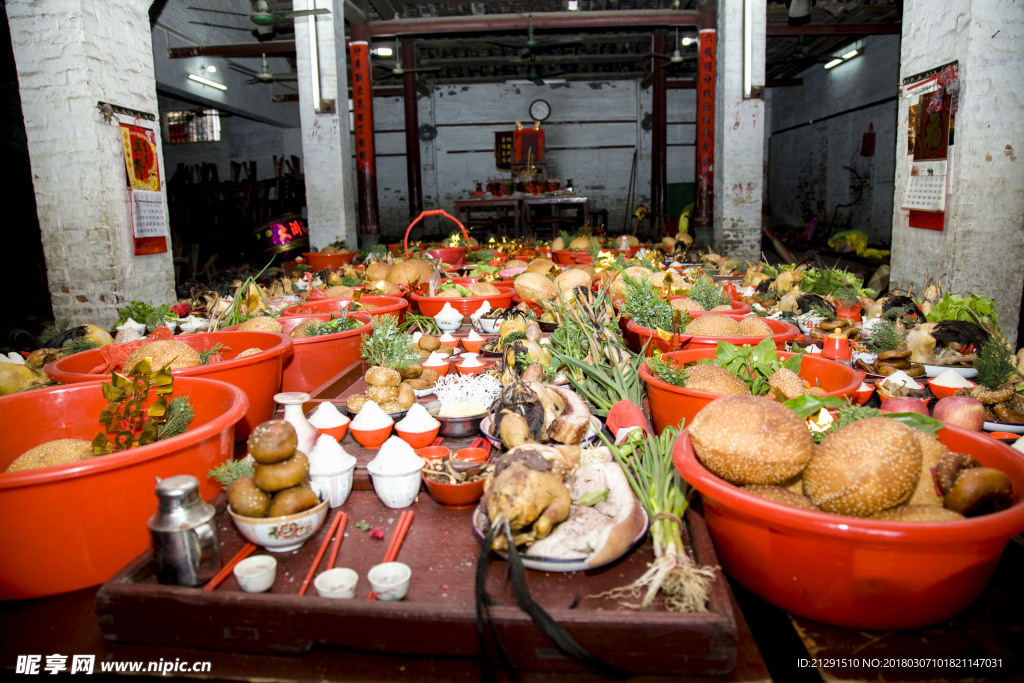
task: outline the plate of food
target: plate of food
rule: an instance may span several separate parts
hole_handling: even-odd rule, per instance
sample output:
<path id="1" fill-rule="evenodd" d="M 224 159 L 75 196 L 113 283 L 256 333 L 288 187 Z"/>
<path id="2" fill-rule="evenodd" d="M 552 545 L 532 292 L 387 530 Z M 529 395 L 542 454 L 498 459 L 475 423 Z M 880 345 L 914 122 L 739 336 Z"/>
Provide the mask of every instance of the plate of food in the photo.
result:
<path id="1" fill-rule="evenodd" d="M 971 366 L 949 365 L 938 365 L 922 364 L 925 370 L 926 376 L 929 378 L 937 377 L 948 370 L 953 370 L 966 379 L 970 379 L 977 376 L 977 370 Z"/>
<path id="2" fill-rule="evenodd" d="M 984 423 L 984 430 L 991 432 L 1005 432 L 1015 434 L 1024 434 L 1024 424 L 991 420 L 986 419 Z"/>
<path id="3" fill-rule="evenodd" d="M 634 495 L 620 467 L 616 463 L 602 462 L 580 467 L 575 474 L 570 493 L 572 501 L 568 518 L 556 525 L 549 535 L 520 548 L 519 555 L 525 567 L 536 571 L 569 572 L 593 570 L 615 562 L 633 550 L 646 536 L 649 523 L 648 516 Z M 473 512 L 472 524 L 474 533 L 480 543 L 485 543 L 491 529 L 487 496 Z M 604 499 L 594 504 L 575 504 L 596 492 L 605 493 Z M 502 473 L 498 472 L 492 480 L 491 492 L 502 487 Z M 508 501 L 513 506 L 521 505 L 522 501 L 510 496 L 499 496 L 494 501 Z M 507 559 L 506 544 L 494 550 L 501 557 Z M 499 517 L 502 513 L 493 501 L 494 511 Z"/>
<path id="4" fill-rule="evenodd" d="M 497 448 L 501 448 L 502 444 L 500 438 L 494 433 L 493 422 L 490 415 L 486 415 L 480 423 L 480 432 L 486 438 Z M 602 422 L 597 416 L 591 415 L 590 420 L 590 425 L 581 443 L 586 444 L 595 439 L 602 428 Z"/>

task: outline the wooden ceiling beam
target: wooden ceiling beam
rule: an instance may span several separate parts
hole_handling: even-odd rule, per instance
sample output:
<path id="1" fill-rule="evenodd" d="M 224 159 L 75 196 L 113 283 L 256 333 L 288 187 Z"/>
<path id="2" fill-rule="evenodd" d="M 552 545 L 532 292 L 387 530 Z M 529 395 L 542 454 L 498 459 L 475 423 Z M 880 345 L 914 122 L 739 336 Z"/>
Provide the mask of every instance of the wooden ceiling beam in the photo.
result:
<path id="1" fill-rule="evenodd" d="M 697 27 L 697 11 L 669 11 L 665 10 L 635 11 L 616 10 L 597 12 L 561 12 L 541 13 L 532 16 L 533 28 L 539 30 L 575 30 L 591 28 L 632 28 L 659 26 L 678 27 Z M 529 20 L 528 15 L 518 14 L 500 15 L 454 16 L 450 17 L 399 19 L 371 22 L 369 28 L 371 37 L 382 38 L 391 38 L 402 35 L 459 34 L 471 32 L 484 33 L 501 33 L 527 31 Z"/>
<path id="2" fill-rule="evenodd" d="M 168 49 L 168 57 L 172 59 L 188 58 L 197 56 L 244 57 L 259 56 L 263 54 L 270 55 L 296 53 L 295 42 L 291 41 L 272 41 L 222 45 L 172 47 Z"/>

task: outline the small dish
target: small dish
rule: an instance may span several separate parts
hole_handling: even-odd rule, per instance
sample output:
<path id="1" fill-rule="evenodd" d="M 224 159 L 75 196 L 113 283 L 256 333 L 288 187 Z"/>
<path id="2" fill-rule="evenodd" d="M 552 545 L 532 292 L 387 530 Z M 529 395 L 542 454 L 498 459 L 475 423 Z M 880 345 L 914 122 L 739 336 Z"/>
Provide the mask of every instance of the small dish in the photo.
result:
<path id="1" fill-rule="evenodd" d="M 933 396 L 938 399 L 953 396 L 960 387 L 951 387 L 940 384 L 936 384 L 933 379 L 928 379 L 927 382 L 929 388 Z M 976 383 L 968 381 L 972 389 L 976 384 Z"/>
<path id="2" fill-rule="evenodd" d="M 314 580 L 314 585 L 320 597 L 331 599 L 351 599 L 355 597 L 358 580 L 358 573 L 351 568 L 333 568 L 321 572 Z"/>
<path id="3" fill-rule="evenodd" d="M 409 444 L 412 448 L 417 449 L 423 448 L 429 446 L 437 436 L 440 428 L 440 424 L 431 430 L 420 432 L 411 432 L 400 429 L 396 426 L 395 430 L 399 437 Z"/>
<path id="4" fill-rule="evenodd" d="M 970 379 L 977 376 L 977 370 L 973 367 L 946 366 L 936 365 L 922 364 L 925 370 L 926 377 L 931 378 L 937 377 L 941 374 L 951 369 L 967 379 Z"/>
<path id="5" fill-rule="evenodd" d="M 357 442 L 365 448 L 373 449 L 378 448 L 387 440 L 391 433 L 393 425 L 386 426 L 388 427 L 371 430 L 363 430 L 352 428 L 350 430 L 353 437 Z"/>
<path id="6" fill-rule="evenodd" d="M 1024 424 L 1006 422 L 991 420 L 986 420 L 984 424 L 984 430 L 990 432 L 1002 432 L 1016 434 L 1024 434 Z"/>
<path id="7" fill-rule="evenodd" d="M 265 592 L 272 587 L 276 579 L 277 561 L 274 557 L 267 555 L 261 555 L 244 558 L 233 568 L 233 574 L 240 587 L 244 592 L 255 593 Z"/>
<path id="8" fill-rule="evenodd" d="M 482 338 L 477 340 L 471 340 L 467 338 L 463 338 L 461 341 L 463 347 L 469 352 L 474 353 L 478 353 L 482 344 L 488 340 Z"/>
<path id="9" fill-rule="evenodd" d="M 865 405 L 875 391 L 875 387 L 862 382 L 862 386 L 867 386 L 863 389 L 859 388 L 851 394 L 851 400 L 856 405 Z"/>
<path id="10" fill-rule="evenodd" d="M 438 374 L 440 376 L 446 376 L 450 369 L 451 363 L 447 361 L 445 361 L 441 363 L 433 363 L 423 364 L 424 368 L 434 369 Z"/>
<path id="11" fill-rule="evenodd" d="M 443 332 L 453 332 L 459 329 L 462 325 L 463 319 L 454 317 L 445 319 L 439 318 L 435 316 L 434 319 L 439 329 Z"/>
<path id="12" fill-rule="evenodd" d="M 384 601 L 393 601 L 402 600 L 408 593 L 411 577 L 411 568 L 406 564 L 399 562 L 387 562 L 373 566 L 367 574 L 367 578 L 377 599 Z"/>
<path id="13" fill-rule="evenodd" d="M 467 367 L 460 363 L 460 364 L 456 366 L 457 371 L 462 375 L 477 375 L 485 372 L 488 368 L 487 364 L 483 364 L 476 366 L 471 366 Z"/>
<path id="14" fill-rule="evenodd" d="M 339 426 L 333 427 L 318 427 L 319 433 L 328 435 L 340 442 L 344 438 L 348 431 L 350 422 L 350 420 Z"/>
<path id="15" fill-rule="evenodd" d="M 1014 442 L 1019 439 L 1022 435 L 1016 433 L 997 431 L 988 432 L 989 436 L 995 439 L 1002 441 L 1010 442 Z"/>
<path id="16" fill-rule="evenodd" d="M 298 549 L 319 530 L 327 516 L 329 501 L 323 500 L 313 508 L 292 515 L 256 518 L 239 515 L 228 505 L 228 512 L 240 534 L 247 540 L 272 552 L 286 552 Z"/>
<path id="17" fill-rule="evenodd" d="M 499 333 L 501 325 L 503 321 L 497 318 L 484 318 L 482 317 L 476 320 L 476 327 L 481 334 L 495 335 Z"/>

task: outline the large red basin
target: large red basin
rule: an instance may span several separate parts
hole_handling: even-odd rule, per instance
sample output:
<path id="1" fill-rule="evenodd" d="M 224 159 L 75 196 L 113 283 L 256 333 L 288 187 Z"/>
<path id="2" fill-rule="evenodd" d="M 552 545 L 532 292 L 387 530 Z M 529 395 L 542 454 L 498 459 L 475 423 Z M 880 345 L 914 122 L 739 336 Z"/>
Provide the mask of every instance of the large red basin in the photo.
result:
<path id="1" fill-rule="evenodd" d="M 36 445 L 59 438 L 79 438 L 91 441 L 102 429 L 98 419 L 106 403 L 99 380 L 0 396 L 0 513 L 0 545 L 5 549 L 0 568 L 0 600 L 24 599 L 76 590 L 106 581 L 150 546 L 146 522 L 156 509 L 156 479 L 189 473 L 200 480 L 200 497 L 209 501 L 221 490 L 214 480 L 207 478 L 208 470 L 233 457 L 235 424 L 245 415 L 248 402 L 244 391 L 229 383 L 175 374 L 172 396 L 188 395 L 196 416 L 183 434 L 123 452 L 53 467 L 13 473 L 3 472 L 16 457 Z"/>
<path id="2" fill-rule="evenodd" d="M 333 313 L 342 309 L 347 309 L 351 304 L 352 298 L 328 298 L 312 300 L 283 308 L 278 315 L 278 319 L 290 317 L 315 318 L 326 321 L 331 319 Z M 401 323 L 409 306 L 409 302 L 404 297 L 366 295 L 359 298 L 359 303 L 373 305 L 377 307 L 368 310 L 356 305 L 355 312 L 365 312 L 372 316 L 396 315 Z"/>
<path id="3" fill-rule="evenodd" d="M 663 352 L 699 348 L 715 348 L 720 340 L 736 345 L 754 345 L 760 341 L 760 337 L 719 337 L 692 335 L 681 333 L 672 336 L 671 342 L 654 333 L 649 328 L 641 327 L 632 320 L 628 320 L 627 325 L 627 333 L 624 340 L 628 348 L 638 353 L 649 338 L 654 340 L 647 346 L 646 355 L 650 356 L 655 346 Z M 781 320 L 763 319 L 773 332 L 772 339 L 779 350 L 783 350 L 787 342 L 792 341 L 801 334 L 796 326 Z M 743 319 L 744 315 L 723 314 L 736 320 Z"/>
<path id="4" fill-rule="evenodd" d="M 281 392 L 310 392 L 351 364 L 360 359 L 361 334 L 371 334 L 370 314 L 365 313 L 349 313 L 348 317 L 358 320 L 363 323 L 359 328 L 328 335 L 298 338 L 293 339 L 292 353 L 285 359 L 281 384 Z M 306 318 L 290 317 L 281 320 L 285 333 L 289 332 Z"/>

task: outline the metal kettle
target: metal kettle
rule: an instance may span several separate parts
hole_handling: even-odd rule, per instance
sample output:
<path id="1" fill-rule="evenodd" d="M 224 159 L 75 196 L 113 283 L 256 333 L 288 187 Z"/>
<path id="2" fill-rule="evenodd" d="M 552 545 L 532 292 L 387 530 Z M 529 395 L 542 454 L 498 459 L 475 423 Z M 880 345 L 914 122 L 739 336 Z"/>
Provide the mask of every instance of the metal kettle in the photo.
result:
<path id="1" fill-rule="evenodd" d="M 215 575 L 220 566 L 220 549 L 219 536 L 215 518 L 216 508 L 201 499 L 198 492 L 199 482 L 196 477 L 189 475 L 179 475 L 164 479 L 158 483 L 155 490 L 158 500 L 157 510 L 147 522 L 157 566 L 157 574 L 159 582 L 189 586 L 195 586 L 205 583 Z"/>

